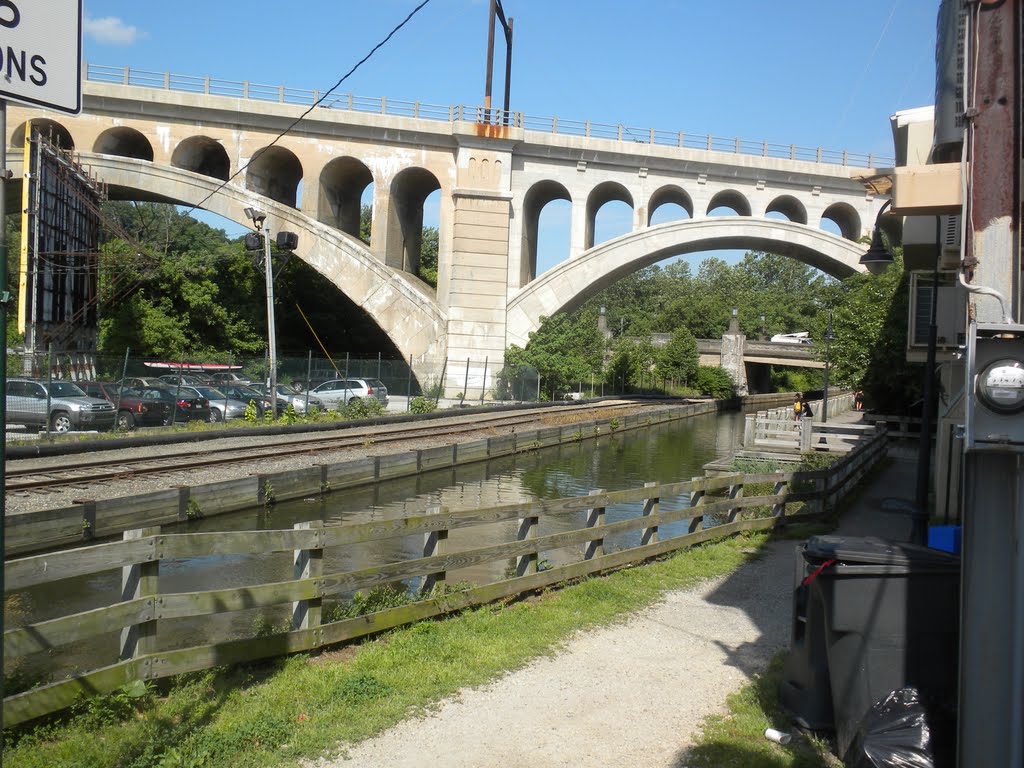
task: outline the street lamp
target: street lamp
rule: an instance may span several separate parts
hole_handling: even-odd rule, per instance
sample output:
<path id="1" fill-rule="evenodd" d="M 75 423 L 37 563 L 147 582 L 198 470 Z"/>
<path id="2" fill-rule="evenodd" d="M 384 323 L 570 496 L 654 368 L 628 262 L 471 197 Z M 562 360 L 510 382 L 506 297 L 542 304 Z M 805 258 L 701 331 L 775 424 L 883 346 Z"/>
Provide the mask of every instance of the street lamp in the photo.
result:
<path id="1" fill-rule="evenodd" d="M 277 419 L 277 359 L 272 254 L 271 250 L 270 229 L 264 226 L 267 216 L 265 212 L 248 206 L 244 211 L 245 216 L 252 221 L 256 232 L 247 234 L 244 239 L 246 250 L 263 250 L 266 293 L 269 369 L 269 396 L 270 394 L 272 421 Z M 294 233 L 282 231 L 278 233 L 277 240 L 279 246 L 288 250 L 293 250 L 297 247 L 298 239 Z"/>
<path id="2" fill-rule="evenodd" d="M 825 361 L 823 384 L 822 423 L 827 423 L 828 417 L 829 389 L 830 357 L 830 344 L 834 339 L 833 326 L 832 322 L 833 318 L 831 309 L 828 314 L 828 318 L 827 327 L 823 339 L 826 345 L 825 352 Z"/>
<path id="3" fill-rule="evenodd" d="M 256 241 L 250 235 L 246 235 L 246 247 L 255 250 L 252 245 L 263 246 L 264 258 L 267 322 L 269 369 L 269 375 L 268 382 L 271 405 L 272 421 L 277 419 L 277 359 L 272 260 L 269 228 L 265 228 L 266 213 L 250 207 L 244 209 L 245 216 L 253 222 L 257 237 L 263 240 L 261 244 Z"/>
<path id="4" fill-rule="evenodd" d="M 884 243 L 880 224 L 882 215 L 891 206 L 891 199 L 885 202 L 878 212 L 872 234 L 871 246 L 858 262 L 865 266 L 870 273 L 875 275 L 883 273 L 893 262 L 894 258 Z"/>

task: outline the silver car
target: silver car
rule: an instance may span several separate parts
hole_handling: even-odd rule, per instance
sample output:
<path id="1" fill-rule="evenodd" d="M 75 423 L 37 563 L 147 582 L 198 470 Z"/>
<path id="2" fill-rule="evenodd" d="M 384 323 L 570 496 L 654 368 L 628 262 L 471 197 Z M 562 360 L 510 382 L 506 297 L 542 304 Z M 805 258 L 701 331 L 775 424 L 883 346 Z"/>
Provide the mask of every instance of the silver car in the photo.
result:
<path id="1" fill-rule="evenodd" d="M 113 428 L 116 412 L 114 404 L 104 399 L 87 396 L 84 391 L 72 382 L 63 381 L 43 382 L 27 379 L 8 379 L 6 394 L 6 423 L 44 428 L 48 425 L 52 432 L 65 433 L 74 430 L 109 430 Z M 46 408 L 49 391 L 49 409 Z"/>
<path id="2" fill-rule="evenodd" d="M 184 392 L 194 392 L 210 402 L 210 422 L 222 422 L 230 419 L 243 418 L 249 401 L 244 402 L 230 397 L 216 388 L 204 385 L 194 385 L 192 386 L 181 386 L 180 390 Z"/>
<path id="3" fill-rule="evenodd" d="M 296 413 L 302 414 L 306 413 L 307 403 L 311 412 L 325 409 L 321 399 L 312 393 L 302 393 L 287 385 L 277 384 L 277 400 L 291 405 Z M 265 384 L 257 383 L 250 386 L 254 389 L 266 395 L 269 391 L 269 387 Z"/>
<path id="4" fill-rule="evenodd" d="M 311 392 L 330 407 L 335 409 L 346 406 L 355 401 L 376 399 L 386 407 L 389 401 L 388 391 L 385 385 L 377 379 L 351 378 L 345 379 L 336 379 L 325 382 L 314 388 Z"/>

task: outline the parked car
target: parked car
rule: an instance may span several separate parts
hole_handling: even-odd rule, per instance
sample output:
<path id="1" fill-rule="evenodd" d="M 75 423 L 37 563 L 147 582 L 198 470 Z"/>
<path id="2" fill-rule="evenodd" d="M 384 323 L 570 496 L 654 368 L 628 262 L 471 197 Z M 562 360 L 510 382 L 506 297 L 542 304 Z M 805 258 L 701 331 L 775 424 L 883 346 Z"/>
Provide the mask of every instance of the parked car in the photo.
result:
<path id="1" fill-rule="evenodd" d="M 189 387 L 181 386 L 182 391 L 194 392 L 199 396 L 206 399 L 209 403 L 210 413 L 209 420 L 213 422 L 222 422 L 230 419 L 243 418 L 248 403 L 231 398 L 225 393 L 211 386 L 205 385 L 197 385 Z"/>
<path id="2" fill-rule="evenodd" d="M 161 375 L 159 379 L 170 386 L 181 385 L 193 386 L 200 385 L 208 386 L 212 385 L 212 377 L 206 374 L 192 372 L 194 373 L 170 374 Z"/>
<path id="3" fill-rule="evenodd" d="M 267 394 L 252 387 L 240 384 L 220 384 L 218 389 L 232 399 L 241 401 L 247 404 L 251 401 L 255 404 L 259 419 L 271 406 L 271 398 Z M 283 413 L 287 405 L 286 401 L 278 399 L 277 404 L 278 414 Z"/>
<path id="4" fill-rule="evenodd" d="M 302 414 L 306 413 L 307 401 L 311 411 L 324 409 L 324 403 L 312 393 L 302 393 L 287 385 L 277 384 L 277 399 L 279 403 L 291 404 L 296 412 Z M 261 383 L 251 385 L 254 389 L 265 394 L 269 394 L 269 386 Z"/>
<path id="5" fill-rule="evenodd" d="M 227 384 L 236 385 L 248 385 L 252 383 L 250 378 L 242 374 L 231 372 L 218 372 L 211 375 L 212 382 L 215 386 L 219 386 Z"/>
<path id="6" fill-rule="evenodd" d="M 160 387 L 167 387 L 168 383 L 157 377 L 126 377 L 115 383 L 122 386 L 139 387 L 155 386 Z"/>
<path id="7" fill-rule="evenodd" d="M 173 399 L 147 395 L 147 391 L 152 387 L 134 386 L 122 386 L 113 382 L 97 381 L 77 382 L 84 392 L 91 397 L 102 398 L 114 404 L 116 411 L 116 428 L 129 432 L 137 426 L 161 426 L 169 423 L 174 409 Z"/>
<path id="8" fill-rule="evenodd" d="M 52 432 L 65 433 L 74 430 L 108 430 L 113 427 L 115 419 L 115 409 L 113 404 L 104 399 L 89 396 L 73 382 L 63 381 L 44 382 L 28 379 L 8 379 L 6 393 L 6 423 L 44 428 L 48 425 Z"/>
<path id="9" fill-rule="evenodd" d="M 345 406 L 354 401 L 365 399 L 376 399 L 386 407 L 389 401 L 388 391 L 385 385 L 377 379 L 354 378 L 330 380 L 313 388 L 310 392 L 330 407 L 336 409 Z"/>

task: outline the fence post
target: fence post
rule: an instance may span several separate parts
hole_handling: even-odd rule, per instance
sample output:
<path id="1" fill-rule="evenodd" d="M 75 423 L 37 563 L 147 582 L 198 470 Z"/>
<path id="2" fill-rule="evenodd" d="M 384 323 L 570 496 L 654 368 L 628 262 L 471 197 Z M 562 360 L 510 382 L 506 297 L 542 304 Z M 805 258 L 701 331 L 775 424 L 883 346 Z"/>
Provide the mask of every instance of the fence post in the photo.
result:
<path id="1" fill-rule="evenodd" d="M 755 443 L 755 427 L 757 415 L 755 414 L 746 414 L 745 419 L 744 428 L 743 447 L 748 449 L 753 447 Z"/>
<path id="2" fill-rule="evenodd" d="M 802 453 L 811 451 L 812 441 L 813 420 L 809 418 L 803 417 L 800 420 L 800 452 Z"/>
<path id="3" fill-rule="evenodd" d="M 424 558 L 447 555 L 448 529 L 441 529 L 426 534 L 424 538 L 423 554 Z M 421 595 L 429 595 L 436 584 L 446 580 L 446 572 L 442 570 L 425 576 L 421 590 Z M 427 508 L 427 514 L 441 514 L 447 512 L 447 508 L 433 505 Z"/>
<path id="4" fill-rule="evenodd" d="M 160 532 L 159 526 L 124 531 L 122 537 L 124 541 L 154 537 L 153 546 L 146 562 L 133 564 L 122 567 L 122 587 L 121 598 L 122 602 L 145 598 L 154 598 L 158 593 L 159 561 L 155 554 L 155 538 Z M 120 636 L 120 648 L 119 659 L 125 660 L 149 654 L 156 650 L 157 621 L 155 618 L 122 628 Z M 154 606 L 150 605 L 149 615 L 155 616 Z"/>
<path id="5" fill-rule="evenodd" d="M 706 492 L 704 489 L 691 491 L 689 501 L 689 505 L 690 509 L 696 510 L 704 505 Z M 703 514 L 690 517 L 688 528 L 688 533 L 695 533 L 703 523 Z M 693 478 L 694 483 L 706 478 Z"/>
<path id="6" fill-rule="evenodd" d="M 728 498 L 732 500 L 743 498 L 744 492 L 743 477 L 741 476 L 740 482 L 729 485 Z M 727 521 L 731 523 L 735 521 L 741 510 L 741 507 L 732 507 L 728 509 Z"/>
<path id="7" fill-rule="evenodd" d="M 294 550 L 293 569 L 293 580 L 315 579 L 322 575 L 323 547 L 323 520 L 296 523 L 293 527 L 296 530 L 315 530 L 316 544 L 315 548 Z M 321 624 L 322 599 L 318 598 L 296 601 L 292 605 L 292 626 L 294 630 L 318 628 Z"/>
<path id="8" fill-rule="evenodd" d="M 587 510 L 586 528 L 594 528 L 603 526 L 605 521 L 605 507 L 601 506 L 597 506 Z M 585 544 L 584 553 L 584 560 L 590 560 L 604 555 L 604 539 L 602 537 L 591 540 Z M 605 489 L 593 489 L 589 495 L 595 495 L 603 493 Z"/>
<path id="9" fill-rule="evenodd" d="M 535 551 L 518 557 L 516 561 L 515 574 L 518 577 L 538 573 L 539 552 Z M 539 524 L 539 517 L 531 516 L 520 519 L 516 539 L 518 541 L 524 541 L 537 538 L 537 532 Z"/>
<path id="10" fill-rule="evenodd" d="M 641 534 L 641 546 L 658 542 L 658 525 L 653 526 L 642 529 Z M 642 515 L 646 517 L 659 514 L 660 502 L 660 498 L 656 496 L 645 500 Z M 658 482 L 645 482 L 644 487 L 650 487 L 657 486 Z"/>
<path id="11" fill-rule="evenodd" d="M 781 518 L 785 516 L 785 500 L 781 500 L 774 503 L 772 511 L 773 517 L 777 518 Z M 774 484 L 773 494 L 777 496 L 783 493 L 788 485 L 788 481 L 782 480 Z"/>

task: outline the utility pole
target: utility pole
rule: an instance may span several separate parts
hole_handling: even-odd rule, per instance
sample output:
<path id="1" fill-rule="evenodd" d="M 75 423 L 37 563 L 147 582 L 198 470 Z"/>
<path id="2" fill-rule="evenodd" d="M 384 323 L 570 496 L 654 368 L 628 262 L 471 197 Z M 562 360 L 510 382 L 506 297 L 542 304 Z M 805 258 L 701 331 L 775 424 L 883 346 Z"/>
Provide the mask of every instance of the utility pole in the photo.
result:
<path id="1" fill-rule="evenodd" d="M 267 314 L 269 369 L 269 390 L 271 398 L 272 412 L 272 420 L 276 421 L 277 417 L 277 357 L 274 297 L 273 272 L 270 233 L 269 228 L 264 227 L 261 231 L 264 243 L 265 274 Z"/>
<path id="2" fill-rule="evenodd" d="M 1019 324 L 1021 303 L 1022 134 L 1022 4 L 1018 2 L 964 3 L 967 18 L 965 62 L 965 189 L 962 218 L 965 231 L 963 270 L 969 288 L 989 295 L 975 295 L 968 345 L 965 428 L 963 548 L 961 594 L 958 766 L 1024 766 L 1024 412 L 1011 399 L 1022 397 L 1022 382 L 1007 365 L 992 375 L 993 365 L 1024 358 L 1024 330 Z M 995 394 L 1011 407 L 985 400 L 985 386 L 997 383 Z M 998 359 L 985 366 L 992 349 Z"/>

